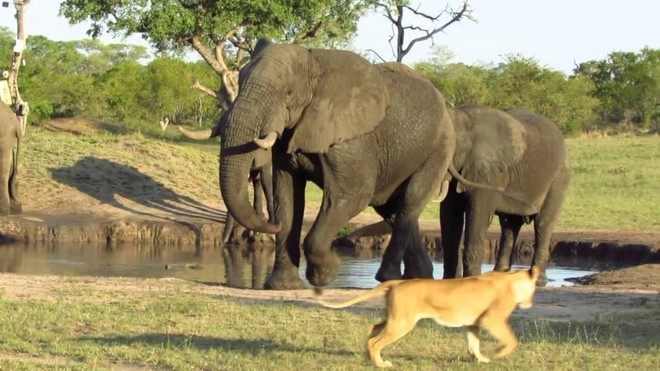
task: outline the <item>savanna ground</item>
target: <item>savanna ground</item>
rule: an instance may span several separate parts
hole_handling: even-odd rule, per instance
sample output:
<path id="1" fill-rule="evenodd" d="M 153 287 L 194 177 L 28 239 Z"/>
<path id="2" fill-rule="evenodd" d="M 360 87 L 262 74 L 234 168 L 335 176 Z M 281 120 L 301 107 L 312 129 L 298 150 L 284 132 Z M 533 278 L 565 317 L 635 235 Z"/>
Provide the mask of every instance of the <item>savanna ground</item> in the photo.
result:
<path id="1" fill-rule="evenodd" d="M 329 310 L 316 305 L 311 290 L 284 292 L 236 289 L 171 279 L 95 278 L 0 274 L 0 369 L 313 369 L 359 369 L 371 367 L 364 359 L 363 346 L 367 325 L 380 319 L 380 300 L 371 301 L 350 310 Z M 159 140 L 142 134 L 112 134 L 113 128 L 81 120 L 60 120 L 31 130 L 26 139 L 21 181 L 25 214 L 12 218 L 76 223 L 115 220 L 169 220 L 173 222 L 188 218 L 222 218 L 224 209 L 217 186 L 217 143 L 192 143 L 180 140 L 172 127 Z M 660 264 L 650 264 L 602 273 L 587 279 L 582 286 L 539 289 L 533 309 L 515 312 L 512 322 L 522 344 L 514 354 L 489 366 L 496 369 L 609 369 L 622 368 L 655 369 L 660 362 Z M 622 136 L 568 139 L 574 176 L 558 229 L 562 233 L 658 244 L 660 235 L 660 136 Z M 467 358 L 463 333 L 425 323 L 383 353 L 401 369 L 470 369 L 483 368 Z M 436 229 L 438 203 L 431 203 L 424 212 L 422 226 Z M 307 214 L 313 215 L 322 194 L 309 186 Z M 359 290 L 332 289 L 324 292 L 337 300 L 357 294 Z M 374 214 L 367 211 L 353 220 L 357 225 L 377 220 Z M 486 335 L 485 354 L 492 354 L 496 343 Z"/>

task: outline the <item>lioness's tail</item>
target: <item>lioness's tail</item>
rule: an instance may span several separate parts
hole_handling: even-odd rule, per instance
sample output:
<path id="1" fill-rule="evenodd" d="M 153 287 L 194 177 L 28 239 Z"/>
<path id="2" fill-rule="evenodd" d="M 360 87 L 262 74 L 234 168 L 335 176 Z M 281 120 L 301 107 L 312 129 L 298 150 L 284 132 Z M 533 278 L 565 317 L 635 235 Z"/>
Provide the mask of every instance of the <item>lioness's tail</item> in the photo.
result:
<path id="1" fill-rule="evenodd" d="M 324 300 L 319 298 L 318 301 L 323 305 L 330 308 L 336 308 L 334 309 L 344 308 L 352 305 L 369 299 L 375 297 L 388 291 L 394 286 L 404 281 L 402 280 L 390 280 L 380 284 L 374 288 L 348 301 L 340 303 L 329 303 Z"/>

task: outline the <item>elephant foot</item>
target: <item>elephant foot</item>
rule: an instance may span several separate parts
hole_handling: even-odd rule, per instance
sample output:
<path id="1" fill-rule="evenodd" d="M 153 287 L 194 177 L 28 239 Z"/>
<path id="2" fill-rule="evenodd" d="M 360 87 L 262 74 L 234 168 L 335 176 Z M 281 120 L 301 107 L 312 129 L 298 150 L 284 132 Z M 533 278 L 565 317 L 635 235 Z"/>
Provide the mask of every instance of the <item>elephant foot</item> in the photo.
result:
<path id="1" fill-rule="evenodd" d="M 549 281 L 548 279 L 545 271 L 542 271 L 536 283 L 536 286 L 539 287 L 546 287 Z"/>
<path id="2" fill-rule="evenodd" d="M 296 290 L 304 288 L 304 283 L 298 274 L 298 268 L 292 265 L 291 268 L 279 268 L 275 267 L 267 280 L 264 284 L 264 289 L 271 290 Z"/>
<path id="3" fill-rule="evenodd" d="M 315 286 L 326 286 L 332 282 L 336 277 L 339 271 L 340 263 L 338 256 L 333 252 L 330 251 L 322 255 L 316 255 L 311 254 L 307 259 L 306 277 L 311 284 Z"/>
<path id="4" fill-rule="evenodd" d="M 384 267 L 382 264 L 375 276 L 375 279 L 380 282 L 384 282 L 390 280 L 398 280 L 402 279 L 402 275 L 399 267 L 394 267 L 392 266 L 388 267 Z"/>
<path id="5" fill-rule="evenodd" d="M 404 257 L 404 272 L 403 277 L 404 279 L 423 278 L 433 278 L 433 265 L 431 260 L 429 256 L 424 252 L 420 252 L 414 256 L 408 256 Z"/>
<path id="6" fill-rule="evenodd" d="M 463 273 L 463 277 L 479 276 L 482 272 L 481 271 L 481 266 L 480 264 L 476 264 L 472 266 L 465 267 Z"/>
<path id="7" fill-rule="evenodd" d="M 507 272 L 511 270 L 511 269 L 510 265 L 507 265 L 496 263 L 495 268 L 494 266 L 494 271 L 503 272 Z"/>

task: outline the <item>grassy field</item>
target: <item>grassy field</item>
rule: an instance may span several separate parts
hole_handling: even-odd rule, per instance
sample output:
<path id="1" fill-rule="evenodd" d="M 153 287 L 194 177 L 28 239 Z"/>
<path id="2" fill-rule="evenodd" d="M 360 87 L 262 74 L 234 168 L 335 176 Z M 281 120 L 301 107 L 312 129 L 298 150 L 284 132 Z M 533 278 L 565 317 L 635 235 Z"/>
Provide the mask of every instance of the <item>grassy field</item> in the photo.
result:
<path id="1" fill-rule="evenodd" d="M 176 289 L 164 290 L 153 289 L 140 294 L 77 288 L 62 288 L 56 298 L 11 300 L 0 296 L 0 369 L 51 369 L 148 369 L 262 370 L 344 370 L 373 369 L 363 354 L 367 326 L 380 320 L 380 312 L 372 309 L 348 310 L 332 310 L 300 302 L 273 301 L 263 302 L 195 294 Z M 611 369 L 655 369 L 660 361 L 660 332 L 648 330 L 660 313 L 655 306 L 633 316 L 595 319 L 587 322 L 554 322 L 513 318 L 511 323 L 522 344 L 510 357 L 493 361 L 487 368 L 501 370 L 540 369 L 546 370 Z M 440 327 L 431 322 L 422 322 L 410 334 L 384 351 L 384 358 L 392 361 L 397 369 L 422 370 L 450 368 L 454 370 L 475 370 L 485 368 L 467 357 L 465 338 L 461 330 Z M 489 336 L 483 335 L 482 350 L 485 355 L 492 355 L 497 345 Z"/>
<path id="2" fill-rule="evenodd" d="M 62 182 L 57 176 L 78 165 L 98 165 L 100 171 L 105 172 L 122 165 L 147 178 L 154 185 L 165 188 L 175 194 L 183 194 L 201 202 L 218 203 L 219 199 L 217 162 L 218 146 L 217 142 L 195 143 L 178 140 L 176 134 L 170 134 L 165 140 L 150 138 L 137 134 L 128 135 L 98 134 L 87 136 L 74 136 L 67 133 L 54 133 L 36 129 L 30 132 L 26 141 L 21 182 L 25 197 L 40 204 L 61 198 L 66 201 L 71 192 L 76 192 L 76 187 Z M 573 175 L 564 209 L 560 217 L 558 230 L 620 230 L 639 231 L 660 230 L 660 135 L 583 138 L 572 138 L 568 140 Z M 321 191 L 311 183 L 307 186 L 307 204 L 318 208 L 322 197 Z M 423 213 L 422 218 L 437 219 L 438 204 L 431 201 Z M 115 184 L 117 193 L 121 193 L 122 184 Z M 370 207 L 364 212 L 374 212 Z"/>

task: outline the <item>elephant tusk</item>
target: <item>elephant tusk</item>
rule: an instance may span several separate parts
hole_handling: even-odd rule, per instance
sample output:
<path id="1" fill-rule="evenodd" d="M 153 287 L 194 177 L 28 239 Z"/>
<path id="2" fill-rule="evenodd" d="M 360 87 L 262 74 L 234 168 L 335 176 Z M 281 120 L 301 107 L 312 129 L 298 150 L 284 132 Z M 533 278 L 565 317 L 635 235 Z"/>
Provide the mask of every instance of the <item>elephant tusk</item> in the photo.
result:
<path id="1" fill-rule="evenodd" d="M 441 202 L 444 200 L 448 193 L 449 187 L 449 182 L 448 180 L 444 180 L 441 182 L 441 186 L 439 194 L 436 201 Z"/>
<path id="2" fill-rule="evenodd" d="M 254 141 L 260 148 L 265 149 L 269 149 L 274 145 L 276 140 L 277 140 L 277 134 L 275 131 L 271 131 L 263 138 L 254 138 Z"/>

